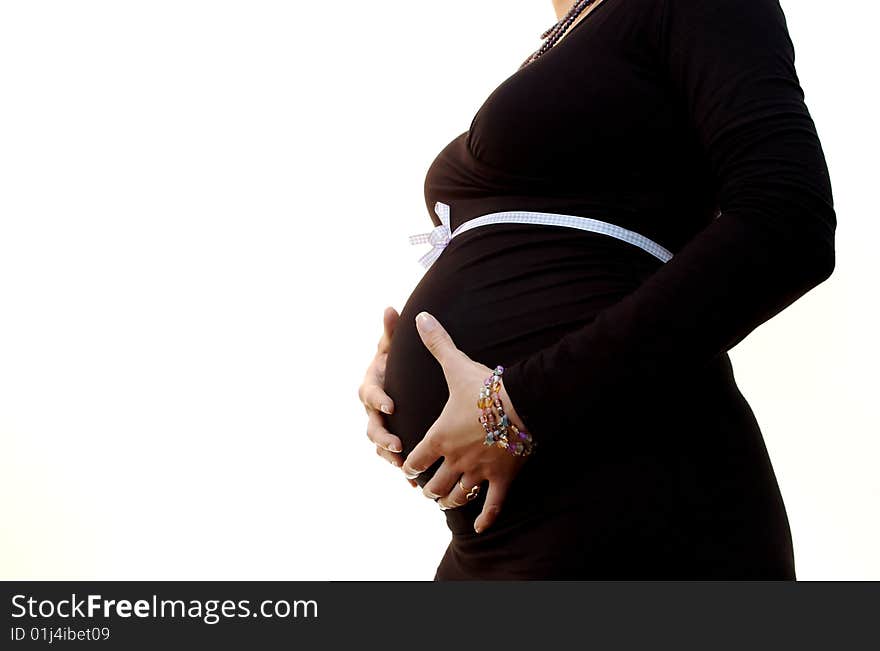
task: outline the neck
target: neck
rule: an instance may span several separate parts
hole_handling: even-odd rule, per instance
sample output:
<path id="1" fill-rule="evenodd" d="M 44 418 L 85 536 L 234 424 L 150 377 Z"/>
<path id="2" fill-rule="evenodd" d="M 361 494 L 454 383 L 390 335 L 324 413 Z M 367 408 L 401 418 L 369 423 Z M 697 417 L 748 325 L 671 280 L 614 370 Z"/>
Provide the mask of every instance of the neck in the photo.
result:
<path id="1" fill-rule="evenodd" d="M 576 0 L 552 0 L 553 6 L 558 20 L 562 18 L 572 7 L 575 3 Z"/>

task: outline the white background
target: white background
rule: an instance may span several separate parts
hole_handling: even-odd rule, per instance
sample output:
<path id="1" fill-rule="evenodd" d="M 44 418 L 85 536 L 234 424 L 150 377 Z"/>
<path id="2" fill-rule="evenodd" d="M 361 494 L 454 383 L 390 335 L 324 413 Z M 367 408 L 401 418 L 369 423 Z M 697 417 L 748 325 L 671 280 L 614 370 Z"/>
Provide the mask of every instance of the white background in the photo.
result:
<path id="1" fill-rule="evenodd" d="M 382 309 L 401 306 L 422 272 L 406 235 L 431 228 L 422 193 L 424 174 L 437 151 L 466 128 L 479 105 L 539 44 L 538 34 L 556 20 L 549 0 L 333 3 L 173 0 L 31 2 L 0 4 L 0 578 L 117 579 L 431 579 L 449 538 L 440 510 L 372 451 L 356 391 L 381 331 Z M 732 352 L 738 380 L 761 424 L 791 519 L 800 579 L 880 579 L 878 355 L 876 163 L 876 31 L 880 14 L 872 2 L 784 0 L 798 71 L 829 162 L 839 220 L 836 270 L 832 278 L 758 330 Z"/>

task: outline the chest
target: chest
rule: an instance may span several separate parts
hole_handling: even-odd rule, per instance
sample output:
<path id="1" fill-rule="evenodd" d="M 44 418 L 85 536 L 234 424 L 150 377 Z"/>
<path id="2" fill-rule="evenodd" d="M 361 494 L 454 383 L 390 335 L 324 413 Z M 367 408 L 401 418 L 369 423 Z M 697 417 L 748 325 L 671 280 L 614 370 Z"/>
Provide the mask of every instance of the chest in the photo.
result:
<path id="1" fill-rule="evenodd" d="M 536 61 L 511 75 L 493 90 L 476 112 L 465 137 L 468 150 L 481 163 L 500 170 L 532 177 L 568 178 L 595 172 L 599 166 L 616 173 L 638 161 L 642 164 L 658 164 L 665 148 L 672 145 L 681 119 L 652 50 L 653 36 L 648 21 L 634 19 L 634 13 L 622 11 L 612 0 L 604 0 L 572 29 L 559 43 Z"/>

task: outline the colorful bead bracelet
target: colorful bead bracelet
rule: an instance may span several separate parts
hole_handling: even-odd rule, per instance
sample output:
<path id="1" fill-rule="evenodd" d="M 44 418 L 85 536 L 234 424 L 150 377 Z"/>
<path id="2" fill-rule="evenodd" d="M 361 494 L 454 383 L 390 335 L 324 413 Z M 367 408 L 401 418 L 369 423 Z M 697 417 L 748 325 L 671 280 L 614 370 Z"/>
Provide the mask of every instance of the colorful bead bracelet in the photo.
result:
<path id="1" fill-rule="evenodd" d="M 527 456 L 533 452 L 535 445 L 531 435 L 525 431 L 520 429 L 510 421 L 503 408 L 499 393 L 501 388 L 500 379 L 504 370 L 503 366 L 498 365 L 490 376 L 486 378 L 480 389 L 477 405 L 480 410 L 479 420 L 486 433 L 484 445 L 497 445 L 505 449 L 510 453 L 517 456 Z"/>

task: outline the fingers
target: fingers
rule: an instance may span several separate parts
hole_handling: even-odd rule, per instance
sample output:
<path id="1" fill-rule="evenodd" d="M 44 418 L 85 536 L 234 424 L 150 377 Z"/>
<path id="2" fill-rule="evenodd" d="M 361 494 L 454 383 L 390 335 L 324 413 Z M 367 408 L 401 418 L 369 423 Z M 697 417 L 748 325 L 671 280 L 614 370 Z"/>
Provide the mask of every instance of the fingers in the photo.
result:
<path id="1" fill-rule="evenodd" d="M 440 467 L 431 479 L 425 485 L 422 490 L 423 494 L 430 499 L 436 499 L 448 495 L 453 489 L 461 474 L 461 470 L 454 470 L 448 460 L 444 460 Z"/>
<path id="2" fill-rule="evenodd" d="M 481 488 L 480 486 L 481 480 L 471 473 L 466 472 L 460 476 L 448 494 L 438 500 L 438 505 L 445 510 L 462 506 L 472 499 L 477 497 Z"/>
<path id="3" fill-rule="evenodd" d="M 394 407 L 393 401 L 384 390 L 384 377 L 387 360 L 387 353 L 377 353 L 365 374 L 364 379 L 358 389 L 358 398 L 365 406 L 391 414 Z"/>
<path id="4" fill-rule="evenodd" d="M 398 453 L 402 451 L 402 444 L 400 438 L 392 434 L 385 428 L 382 416 L 375 410 L 367 408 L 368 419 L 367 436 L 371 441 L 379 447 L 393 453 Z"/>
<path id="5" fill-rule="evenodd" d="M 388 351 L 390 346 L 392 336 L 397 322 L 399 318 L 399 314 L 393 306 L 387 306 L 383 313 L 383 333 L 377 346 L 378 353 L 383 353 Z"/>
<path id="6" fill-rule="evenodd" d="M 390 348 L 391 338 L 400 314 L 390 306 L 385 308 L 383 316 L 383 333 L 377 346 L 377 352 L 368 368 L 363 381 L 358 390 L 358 398 L 366 406 L 389 414 L 393 412 L 394 406 L 393 401 L 384 390 L 384 378 L 387 361 L 387 353 Z"/>
<path id="7" fill-rule="evenodd" d="M 424 344 L 445 370 L 447 365 L 457 356 L 464 354 L 458 350 L 449 334 L 436 318 L 427 312 L 422 311 L 416 317 L 416 327 Z"/>
<path id="8" fill-rule="evenodd" d="M 376 444 L 376 453 L 396 467 L 402 467 L 403 459 L 401 454 L 402 446 L 400 439 L 392 434 L 385 428 L 383 419 L 378 411 L 388 414 L 392 413 L 394 408 L 393 400 L 383 391 L 385 367 L 393 333 L 400 314 L 391 306 L 387 306 L 383 313 L 383 332 L 377 345 L 377 353 L 368 371 L 364 383 L 358 388 L 358 395 L 368 414 L 367 437 Z M 417 480 L 407 477 L 407 482 L 413 487 L 418 487 Z"/>
<path id="9" fill-rule="evenodd" d="M 409 479 L 413 479 L 426 470 L 441 456 L 440 451 L 435 442 L 435 437 L 429 432 L 425 436 L 415 447 L 406 458 L 403 464 L 402 469 L 405 475 Z"/>
<path id="10" fill-rule="evenodd" d="M 389 414 L 393 412 L 393 400 L 384 391 L 378 383 L 366 382 L 360 386 L 358 393 L 359 398 L 364 405 L 370 409 L 382 411 L 384 413 Z"/>
<path id="11" fill-rule="evenodd" d="M 493 524 L 496 520 L 508 491 L 509 485 L 509 479 L 496 478 L 490 481 L 486 498 L 481 513 L 475 520 L 474 527 L 476 533 L 481 533 Z"/>
<path id="12" fill-rule="evenodd" d="M 377 446 L 376 451 L 378 455 L 396 467 L 401 467 L 403 460 L 402 455 L 390 452 L 382 448 Z M 406 479 L 407 482 L 411 487 L 418 488 L 418 482 L 414 479 Z"/>
<path id="13" fill-rule="evenodd" d="M 376 446 L 376 451 L 377 455 L 381 457 L 396 467 L 400 467 L 402 465 L 403 461 L 402 455 L 386 450 L 379 446 Z"/>

